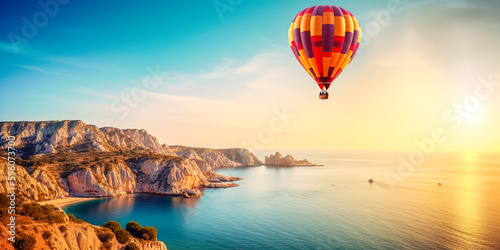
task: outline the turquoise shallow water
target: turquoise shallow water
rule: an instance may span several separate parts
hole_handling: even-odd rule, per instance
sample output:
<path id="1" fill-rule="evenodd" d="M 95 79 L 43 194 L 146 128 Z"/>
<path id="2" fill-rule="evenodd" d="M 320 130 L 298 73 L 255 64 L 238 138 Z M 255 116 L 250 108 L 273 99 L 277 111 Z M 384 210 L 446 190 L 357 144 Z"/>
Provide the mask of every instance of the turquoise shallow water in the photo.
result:
<path id="1" fill-rule="evenodd" d="M 159 230 L 158 238 L 166 243 L 168 249 L 359 249 L 363 248 L 380 249 L 429 249 L 436 248 L 463 249 L 500 248 L 500 183 L 500 162 L 491 156 L 471 155 L 457 155 L 431 158 L 421 166 L 417 166 L 412 173 L 406 173 L 397 185 L 390 185 L 386 180 L 387 173 L 397 173 L 397 155 L 381 155 L 317 156 L 309 160 L 326 165 L 322 167 L 273 168 L 264 166 L 216 170 L 221 174 L 243 177 L 239 187 L 223 189 L 205 189 L 201 198 L 187 199 L 146 194 L 140 194 L 95 200 L 66 207 L 66 211 L 93 224 L 100 225 L 109 220 L 119 221 L 123 226 L 132 219 L 144 226 L 154 226 Z M 376 183 L 368 184 L 368 178 L 373 178 Z"/>

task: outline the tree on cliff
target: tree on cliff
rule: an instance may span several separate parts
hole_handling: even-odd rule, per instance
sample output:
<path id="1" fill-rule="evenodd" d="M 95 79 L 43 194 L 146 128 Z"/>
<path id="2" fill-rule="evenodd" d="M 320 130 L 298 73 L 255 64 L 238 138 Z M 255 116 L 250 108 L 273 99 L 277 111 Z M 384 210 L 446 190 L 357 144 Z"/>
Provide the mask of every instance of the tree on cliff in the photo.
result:
<path id="1" fill-rule="evenodd" d="M 109 221 L 105 223 L 104 222 L 103 227 L 111 229 L 111 230 L 115 235 L 118 242 L 122 244 L 123 244 L 129 241 L 130 235 L 129 231 L 126 230 L 121 228 L 121 224 L 119 222 L 115 221 Z"/>
<path id="2" fill-rule="evenodd" d="M 157 240 L 157 230 L 156 228 L 147 226 L 143 227 L 138 223 L 134 221 L 132 221 L 128 223 L 127 222 L 126 229 L 132 236 L 146 240 Z"/>
<path id="3" fill-rule="evenodd" d="M 141 228 L 142 228 L 140 224 L 134 221 L 131 221 L 126 224 L 126 229 L 131 235 L 135 237 L 139 237 L 140 236 L 139 233 Z"/>
<path id="4" fill-rule="evenodd" d="M 121 228 L 121 226 L 119 222 L 115 221 L 109 221 L 105 223 L 104 222 L 103 227 L 111 229 L 111 230 L 115 235 Z"/>

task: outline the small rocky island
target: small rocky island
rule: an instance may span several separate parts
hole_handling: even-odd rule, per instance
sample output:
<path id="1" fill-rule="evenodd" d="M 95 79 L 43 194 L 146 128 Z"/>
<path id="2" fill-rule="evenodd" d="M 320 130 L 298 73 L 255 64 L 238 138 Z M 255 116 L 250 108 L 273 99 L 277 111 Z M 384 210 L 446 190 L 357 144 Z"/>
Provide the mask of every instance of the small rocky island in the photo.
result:
<path id="1" fill-rule="evenodd" d="M 269 166 L 289 167 L 298 166 L 324 166 L 322 165 L 314 164 L 310 162 L 306 159 L 302 160 L 297 160 L 292 156 L 287 154 L 284 158 L 279 152 L 277 152 L 273 155 L 272 153 L 270 156 L 266 156 L 264 165 Z"/>

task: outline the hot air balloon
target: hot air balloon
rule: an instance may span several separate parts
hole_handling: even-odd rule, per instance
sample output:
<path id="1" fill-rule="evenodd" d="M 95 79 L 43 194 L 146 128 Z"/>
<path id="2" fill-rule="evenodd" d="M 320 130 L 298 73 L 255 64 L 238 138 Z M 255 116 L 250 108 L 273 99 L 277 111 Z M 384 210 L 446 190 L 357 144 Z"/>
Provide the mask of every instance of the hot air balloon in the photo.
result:
<path id="1" fill-rule="evenodd" d="M 322 99 L 328 99 L 328 89 L 332 83 L 352 60 L 356 54 L 360 44 L 361 38 L 361 29 L 357 20 L 350 12 L 340 7 L 327 5 L 320 5 L 307 8 L 299 13 L 293 20 L 290 26 L 288 35 L 291 48 L 298 61 L 317 83 L 321 90 L 319 97 Z"/>

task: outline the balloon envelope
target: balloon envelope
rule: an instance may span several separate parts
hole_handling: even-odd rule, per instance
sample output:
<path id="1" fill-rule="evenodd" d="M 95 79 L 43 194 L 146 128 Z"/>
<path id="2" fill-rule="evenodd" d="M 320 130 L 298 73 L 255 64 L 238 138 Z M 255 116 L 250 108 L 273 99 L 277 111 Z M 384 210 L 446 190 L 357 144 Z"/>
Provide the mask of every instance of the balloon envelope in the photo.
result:
<path id="1" fill-rule="evenodd" d="M 345 68 L 349 64 L 356 54 L 361 40 L 361 29 L 357 20 L 350 12 L 340 7 L 327 5 L 320 5 L 307 8 L 299 13 L 292 22 L 289 29 L 289 41 L 292 50 L 299 62 L 304 68 L 318 84 L 321 89 L 327 90 L 330 86 L 332 82 Z"/>

